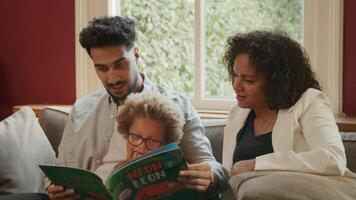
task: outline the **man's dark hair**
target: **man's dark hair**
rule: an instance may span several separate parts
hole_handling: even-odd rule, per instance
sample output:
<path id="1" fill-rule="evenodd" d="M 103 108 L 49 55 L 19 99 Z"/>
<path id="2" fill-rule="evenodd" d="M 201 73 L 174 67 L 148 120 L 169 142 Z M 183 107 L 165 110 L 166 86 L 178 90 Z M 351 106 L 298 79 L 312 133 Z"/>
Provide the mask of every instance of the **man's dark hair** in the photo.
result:
<path id="1" fill-rule="evenodd" d="M 103 17 L 94 18 L 92 21 L 90 21 L 88 26 L 81 31 L 80 36 L 80 43 L 82 47 L 86 49 L 90 56 L 90 50 L 91 48 L 115 45 L 126 45 L 127 49 L 131 49 L 134 45 L 135 39 L 136 41 L 135 23 L 132 19 L 125 17 L 116 16 L 112 17 L 105 16 Z"/>
<path id="2" fill-rule="evenodd" d="M 243 33 L 239 33 L 228 38 L 224 57 L 224 61 L 228 71 L 230 81 L 233 83 L 235 77 L 234 66 L 235 57 L 239 54 L 248 54 L 251 65 L 256 67 L 257 71 L 266 74 L 267 78 L 267 104 L 269 108 L 275 110 L 288 108 L 295 104 L 303 93 L 309 88 L 314 88 L 320 90 L 320 85 L 311 69 L 310 63 L 309 59 L 304 50 L 299 44 L 299 43 L 290 38 L 286 33 L 278 31 L 271 32 L 267 31 L 253 31 L 255 32 Z"/>

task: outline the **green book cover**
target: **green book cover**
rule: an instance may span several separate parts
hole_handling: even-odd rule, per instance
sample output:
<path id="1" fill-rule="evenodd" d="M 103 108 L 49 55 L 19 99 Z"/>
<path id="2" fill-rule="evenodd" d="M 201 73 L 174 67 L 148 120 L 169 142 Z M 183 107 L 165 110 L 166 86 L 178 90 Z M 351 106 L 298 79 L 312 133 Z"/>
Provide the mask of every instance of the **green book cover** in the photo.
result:
<path id="1" fill-rule="evenodd" d="M 109 193 L 100 177 L 94 173 L 84 169 L 69 167 L 62 166 L 46 165 L 38 165 L 41 169 L 50 180 L 54 184 L 61 185 L 65 188 L 70 188 L 74 189 L 76 193 L 80 194 L 83 198 L 89 196 L 89 192 L 94 192 L 99 194 L 105 197 L 109 200 L 112 200 L 111 194 Z"/>
<path id="2" fill-rule="evenodd" d="M 188 168 L 181 149 L 176 143 L 172 143 L 147 153 L 142 156 L 127 162 L 113 170 L 106 180 L 104 185 L 101 179 L 92 172 L 82 169 L 58 166 L 39 165 L 42 170 L 52 182 L 57 184 L 62 185 L 66 188 L 73 188 L 75 191 L 83 196 L 87 196 L 89 192 L 94 192 L 102 195 L 111 200 L 144 200 L 149 199 L 162 200 L 185 199 L 190 200 L 199 199 L 199 192 L 187 189 L 176 181 L 179 171 Z"/>

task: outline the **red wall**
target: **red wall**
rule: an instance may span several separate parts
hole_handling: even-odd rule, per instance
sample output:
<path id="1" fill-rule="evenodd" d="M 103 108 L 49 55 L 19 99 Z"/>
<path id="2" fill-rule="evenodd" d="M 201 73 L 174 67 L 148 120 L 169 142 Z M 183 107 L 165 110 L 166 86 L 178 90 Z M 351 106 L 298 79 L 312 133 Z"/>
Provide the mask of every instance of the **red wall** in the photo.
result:
<path id="1" fill-rule="evenodd" d="M 343 110 L 346 115 L 351 116 L 356 116 L 356 55 L 356 16 L 355 12 L 356 8 L 356 0 L 345 0 L 344 3 L 344 46 L 343 73 Z"/>
<path id="2" fill-rule="evenodd" d="M 10 116 L 13 105 L 30 104 L 72 104 L 75 100 L 75 21 L 74 0 L 37 0 L 33 1 L 23 0 L 9 0 L 0 2 L 0 120 Z"/>
<path id="3" fill-rule="evenodd" d="M 23 0 L 9 0 L 0 2 L 0 120 L 10 115 L 13 106 L 23 104 L 72 104 L 75 100 L 75 35 L 74 0 L 37 0 L 33 1 Z M 356 15 L 354 11 L 356 8 L 356 1 L 352 0 L 344 0 L 344 57 L 343 80 L 343 111 L 350 116 L 356 116 L 356 82 L 354 77 L 356 76 L 356 57 L 353 55 L 356 51 Z"/>

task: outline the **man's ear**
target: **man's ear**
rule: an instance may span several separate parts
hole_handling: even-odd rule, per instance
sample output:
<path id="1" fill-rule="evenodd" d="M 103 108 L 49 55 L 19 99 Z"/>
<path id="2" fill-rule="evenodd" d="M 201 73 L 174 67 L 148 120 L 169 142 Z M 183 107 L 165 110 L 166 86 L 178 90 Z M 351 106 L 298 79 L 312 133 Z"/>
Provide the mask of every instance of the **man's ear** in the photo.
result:
<path id="1" fill-rule="evenodd" d="M 134 47 L 134 53 L 135 61 L 137 62 L 140 56 L 139 49 L 136 47 Z"/>

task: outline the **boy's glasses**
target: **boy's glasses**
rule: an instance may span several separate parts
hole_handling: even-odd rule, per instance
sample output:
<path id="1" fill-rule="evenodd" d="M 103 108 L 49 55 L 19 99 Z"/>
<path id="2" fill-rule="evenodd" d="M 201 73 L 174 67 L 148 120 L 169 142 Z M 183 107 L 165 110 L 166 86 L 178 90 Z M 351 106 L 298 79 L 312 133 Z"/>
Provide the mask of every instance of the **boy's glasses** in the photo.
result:
<path id="1" fill-rule="evenodd" d="M 128 135 L 128 141 L 131 145 L 135 146 L 139 146 L 143 142 L 145 142 L 146 149 L 153 150 L 157 148 L 161 147 L 161 146 L 163 142 L 160 141 L 155 139 L 147 138 L 143 138 L 142 136 L 129 132 Z"/>

